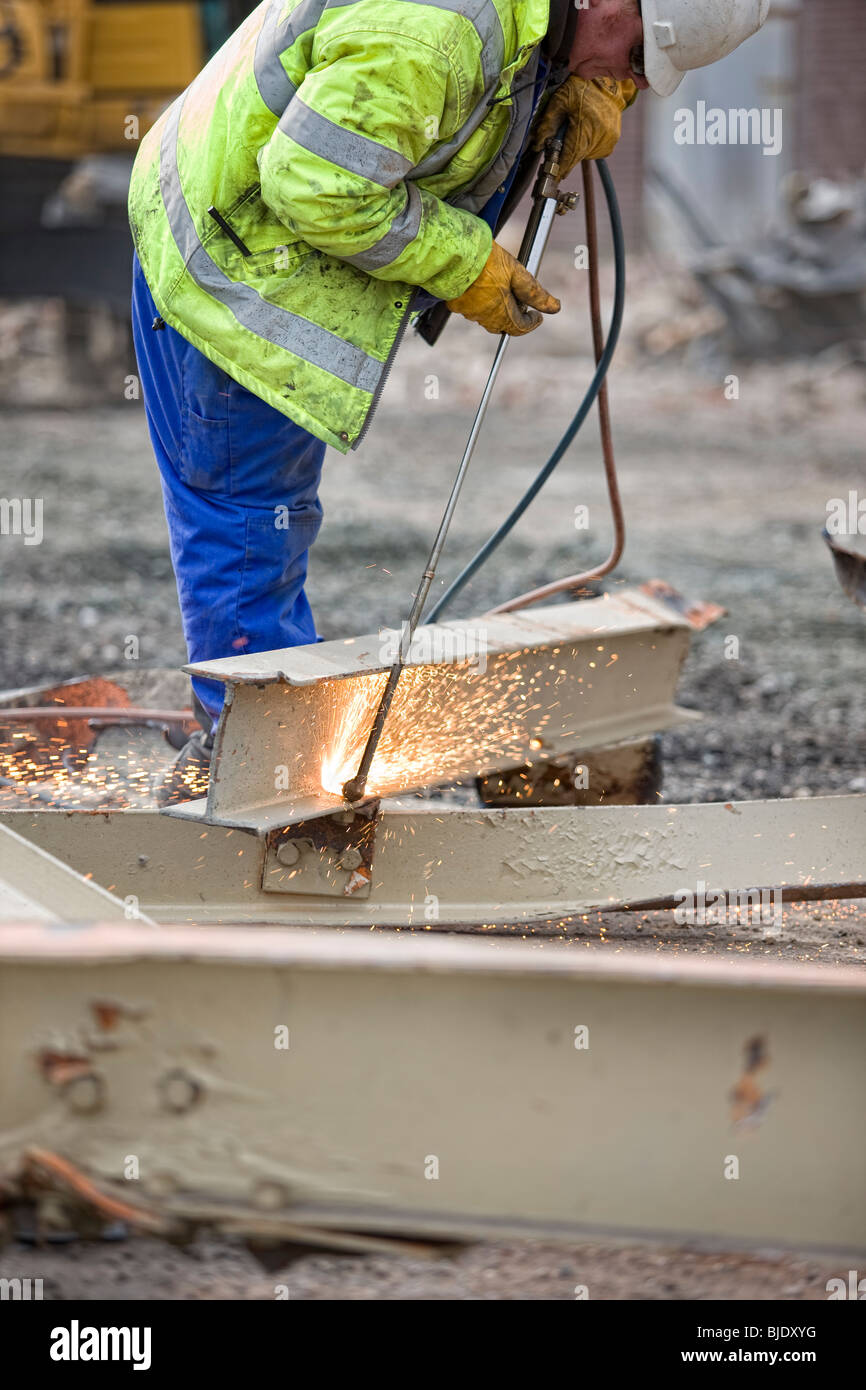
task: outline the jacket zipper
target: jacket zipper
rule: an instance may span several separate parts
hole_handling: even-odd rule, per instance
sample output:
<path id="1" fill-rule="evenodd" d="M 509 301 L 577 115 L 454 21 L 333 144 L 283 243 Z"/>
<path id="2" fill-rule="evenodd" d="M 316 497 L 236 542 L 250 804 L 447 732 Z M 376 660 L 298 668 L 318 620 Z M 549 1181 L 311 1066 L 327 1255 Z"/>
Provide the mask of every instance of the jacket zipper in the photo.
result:
<path id="1" fill-rule="evenodd" d="M 360 432 L 351 448 L 353 452 L 360 446 L 368 431 L 374 414 L 377 408 L 392 368 L 394 359 L 404 337 L 412 310 L 413 291 L 410 295 L 408 303 L 398 326 L 396 334 L 387 358 L 384 364 L 369 408 Z"/>

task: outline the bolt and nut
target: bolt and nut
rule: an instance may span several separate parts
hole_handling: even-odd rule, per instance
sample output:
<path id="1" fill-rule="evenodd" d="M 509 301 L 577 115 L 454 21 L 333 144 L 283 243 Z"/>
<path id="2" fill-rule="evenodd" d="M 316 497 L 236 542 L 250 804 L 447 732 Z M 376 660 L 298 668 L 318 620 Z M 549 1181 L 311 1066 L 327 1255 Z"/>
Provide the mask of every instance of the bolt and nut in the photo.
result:
<path id="1" fill-rule="evenodd" d="M 162 1077 L 158 1083 L 158 1089 L 163 1108 L 175 1113 L 184 1113 L 192 1109 L 202 1097 L 203 1091 L 199 1082 L 182 1069 L 175 1069 Z"/>
<path id="2" fill-rule="evenodd" d="M 95 1073 L 88 1073 L 74 1078 L 65 1083 L 62 1088 L 63 1099 L 68 1108 L 78 1115 L 98 1113 L 105 1105 L 105 1082 Z"/>

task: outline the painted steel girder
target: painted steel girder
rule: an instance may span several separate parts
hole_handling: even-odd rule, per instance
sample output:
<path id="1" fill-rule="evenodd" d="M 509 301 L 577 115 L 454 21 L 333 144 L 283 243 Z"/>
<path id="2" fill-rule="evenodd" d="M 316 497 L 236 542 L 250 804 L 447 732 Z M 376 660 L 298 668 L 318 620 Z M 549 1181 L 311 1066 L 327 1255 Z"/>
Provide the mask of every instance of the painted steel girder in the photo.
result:
<path id="1" fill-rule="evenodd" d="M 129 919 L 128 907 L 103 886 L 94 881 L 15 830 L 12 826 L 0 824 L 0 924 L 9 921 L 42 921 L 58 923 L 125 921 Z"/>
<path id="2" fill-rule="evenodd" d="M 674 705 L 675 688 L 692 629 L 667 603 L 631 587 L 597 599 L 533 610 L 531 615 L 496 615 L 420 628 L 416 633 L 366 786 L 371 799 L 545 760 L 559 753 L 607 746 L 623 739 L 649 734 L 698 717 Z M 172 815 L 263 832 L 345 808 L 341 785 L 355 772 L 396 650 L 389 637 L 368 636 L 186 666 L 191 674 L 225 682 L 226 700 L 216 737 L 207 798 L 168 809 Z"/>
<path id="3" fill-rule="evenodd" d="M 165 927 L 156 932 L 129 924 L 64 933 L 37 927 L 10 927 L 0 935 L 0 1177 L 13 1183 L 28 1150 L 52 1151 L 130 1200 L 182 1219 L 206 1208 L 210 1223 L 262 1229 L 262 1219 L 341 1229 L 454 1236 L 539 1235 L 561 1240 L 599 1237 L 861 1251 L 866 1247 L 866 1191 L 861 1177 L 866 1131 L 862 1060 L 866 1039 L 866 980 L 861 969 L 626 954 L 589 957 L 560 945 L 408 934 Z M 141 1183 L 124 1183 L 125 1154 L 139 1158 Z M 75 1073 L 56 1067 L 67 1052 Z"/>
<path id="4" fill-rule="evenodd" d="M 471 810 L 448 808 L 445 803 L 384 803 L 374 821 L 370 876 L 365 892 L 351 891 L 354 864 L 339 862 L 357 840 L 351 821 L 343 844 L 311 844 L 305 826 L 285 828 L 265 838 L 233 829 L 170 820 L 154 812 L 84 813 L 11 811 L 0 814 L 0 821 L 78 871 L 140 903 L 142 911 L 161 922 L 350 926 L 489 927 L 560 919 L 596 908 L 651 906 L 705 884 L 707 893 L 773 889 L 785 900 L 866 895 L 866 797 L 851 796 L 702 805 Z M 297 855 L 279 853 L 284 844 L 297 849 Z"/>

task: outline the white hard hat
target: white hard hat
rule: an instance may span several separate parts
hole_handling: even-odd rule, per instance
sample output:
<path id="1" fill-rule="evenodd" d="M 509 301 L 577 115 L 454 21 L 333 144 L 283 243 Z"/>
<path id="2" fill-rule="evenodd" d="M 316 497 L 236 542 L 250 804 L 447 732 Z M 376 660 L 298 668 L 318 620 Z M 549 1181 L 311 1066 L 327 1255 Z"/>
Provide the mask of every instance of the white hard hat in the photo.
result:
<path id="1" fill-rule="evenodd" d="M 762 26 L 768 15 L 771 0 L 642 0 L 645 75 L 652 89 L 661 96 L 670 95 L 680 83 L 686 71 L 711 64 L 728 55 Z"/>

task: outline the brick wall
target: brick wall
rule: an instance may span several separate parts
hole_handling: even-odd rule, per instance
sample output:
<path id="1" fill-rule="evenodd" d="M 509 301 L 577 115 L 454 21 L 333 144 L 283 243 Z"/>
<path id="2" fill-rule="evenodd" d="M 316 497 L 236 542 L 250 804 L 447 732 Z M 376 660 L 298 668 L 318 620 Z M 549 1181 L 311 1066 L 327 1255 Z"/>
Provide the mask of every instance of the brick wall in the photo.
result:
<path id="1" fill-rule="evenodd" d="M 829 176 L 863 172 L 866 165 L 866 0 L 804 0 L 798 24 L 798 95 L 796 101 L 796 152 L 798 165 L 808 173 L 821 173 Z"/>
<path id="2" fill-rule="evenodd" d="M 621 139 L 609 161 L 610 169 L 615 181 L 617 194 L 621 209 L 627 245 L 633 248 L 639 248 L 643 235 L 643 196 L 645 119 L 647 96 L 639 96 L 635 104 L 624 113 Z"/>

